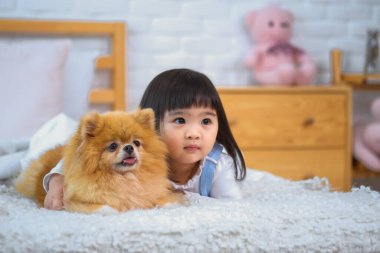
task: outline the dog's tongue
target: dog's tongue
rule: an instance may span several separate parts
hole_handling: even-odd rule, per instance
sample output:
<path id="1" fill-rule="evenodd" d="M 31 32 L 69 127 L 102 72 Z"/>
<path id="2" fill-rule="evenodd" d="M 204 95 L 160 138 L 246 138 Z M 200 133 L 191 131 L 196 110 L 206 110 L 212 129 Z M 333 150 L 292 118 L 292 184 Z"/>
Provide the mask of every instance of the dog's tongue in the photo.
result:
<path id="1" fill-rule="evenodd" d="M 135 157 L 130 157 L 125 159 L 122 161 L 122 164 L 125 166 L 131 165 L 134 165 L 137 160 Z"/>

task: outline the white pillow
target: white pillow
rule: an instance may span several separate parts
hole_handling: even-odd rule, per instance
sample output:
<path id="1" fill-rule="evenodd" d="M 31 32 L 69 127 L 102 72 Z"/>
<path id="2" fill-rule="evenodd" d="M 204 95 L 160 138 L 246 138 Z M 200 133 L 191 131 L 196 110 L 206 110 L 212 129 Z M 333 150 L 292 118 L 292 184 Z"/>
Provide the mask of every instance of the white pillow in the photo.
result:
<path id="1" fill-rule="evenodd" d="M 66 60 L 71 44 L 70 40 L 66 39 L 47 39 L 45 40 L 9 41 L 0 41 L 0 138 L 6 139 L 30 136 L 45 122 L 63 110 L 63 77 Z"/>

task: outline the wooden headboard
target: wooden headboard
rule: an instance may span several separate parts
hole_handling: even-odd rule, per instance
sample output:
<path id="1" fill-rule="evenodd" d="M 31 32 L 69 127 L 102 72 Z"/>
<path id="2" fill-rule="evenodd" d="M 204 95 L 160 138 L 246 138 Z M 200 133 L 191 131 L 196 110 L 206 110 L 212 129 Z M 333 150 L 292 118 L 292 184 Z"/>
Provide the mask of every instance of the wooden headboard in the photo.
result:
<path id="1" fill-rule="evenodd" d="M 93 22 L 71 21 L 26 20 L 0 19 L 0 33 L 12 34 L 57 36 L 84 37 L 94 36 L 101 37 L 109 37 L 112 41 L 110 46 L 111 50 L 110 54 L 97 57 L 96 66 L 96 70 L 107 70 L 111 71 L 111 84 L 109 88 L 101 88 L 91 89 L 88 100 L 90 104 L 107 104 L 111 105 L 113 110 L 126 110 L 125 98 L 126 80 L 126 64 L 125 57 L 126 25 L 122 22 Z"/>

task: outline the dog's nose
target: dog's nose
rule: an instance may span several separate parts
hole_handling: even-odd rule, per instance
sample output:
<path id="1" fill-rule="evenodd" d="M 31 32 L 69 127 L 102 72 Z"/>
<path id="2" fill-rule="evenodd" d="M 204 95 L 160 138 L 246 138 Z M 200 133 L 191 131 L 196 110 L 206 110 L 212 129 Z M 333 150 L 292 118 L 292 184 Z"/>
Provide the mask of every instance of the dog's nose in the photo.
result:
<path id="1" fill-rule="evenodd" d="M 132 154 L 134 150 L 133 146 L 131 145 L 127 145 L 122 149 L 129 154 Z"/>

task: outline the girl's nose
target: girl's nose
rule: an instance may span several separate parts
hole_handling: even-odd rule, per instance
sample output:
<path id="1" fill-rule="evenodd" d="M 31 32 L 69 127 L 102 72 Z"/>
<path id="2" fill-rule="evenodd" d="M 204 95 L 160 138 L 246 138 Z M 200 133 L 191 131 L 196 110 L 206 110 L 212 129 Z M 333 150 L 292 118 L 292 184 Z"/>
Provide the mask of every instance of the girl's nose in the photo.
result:
<path id="1" fill-rule="evenodd" d="M 185 134 L 185 138 L 188 139 L 198 139 L 200 138 L 200 134 L 198 130 L 197 131 L 197 127 L 191 126 L 193 127 L 188 127 L 188 128 Z"/>

